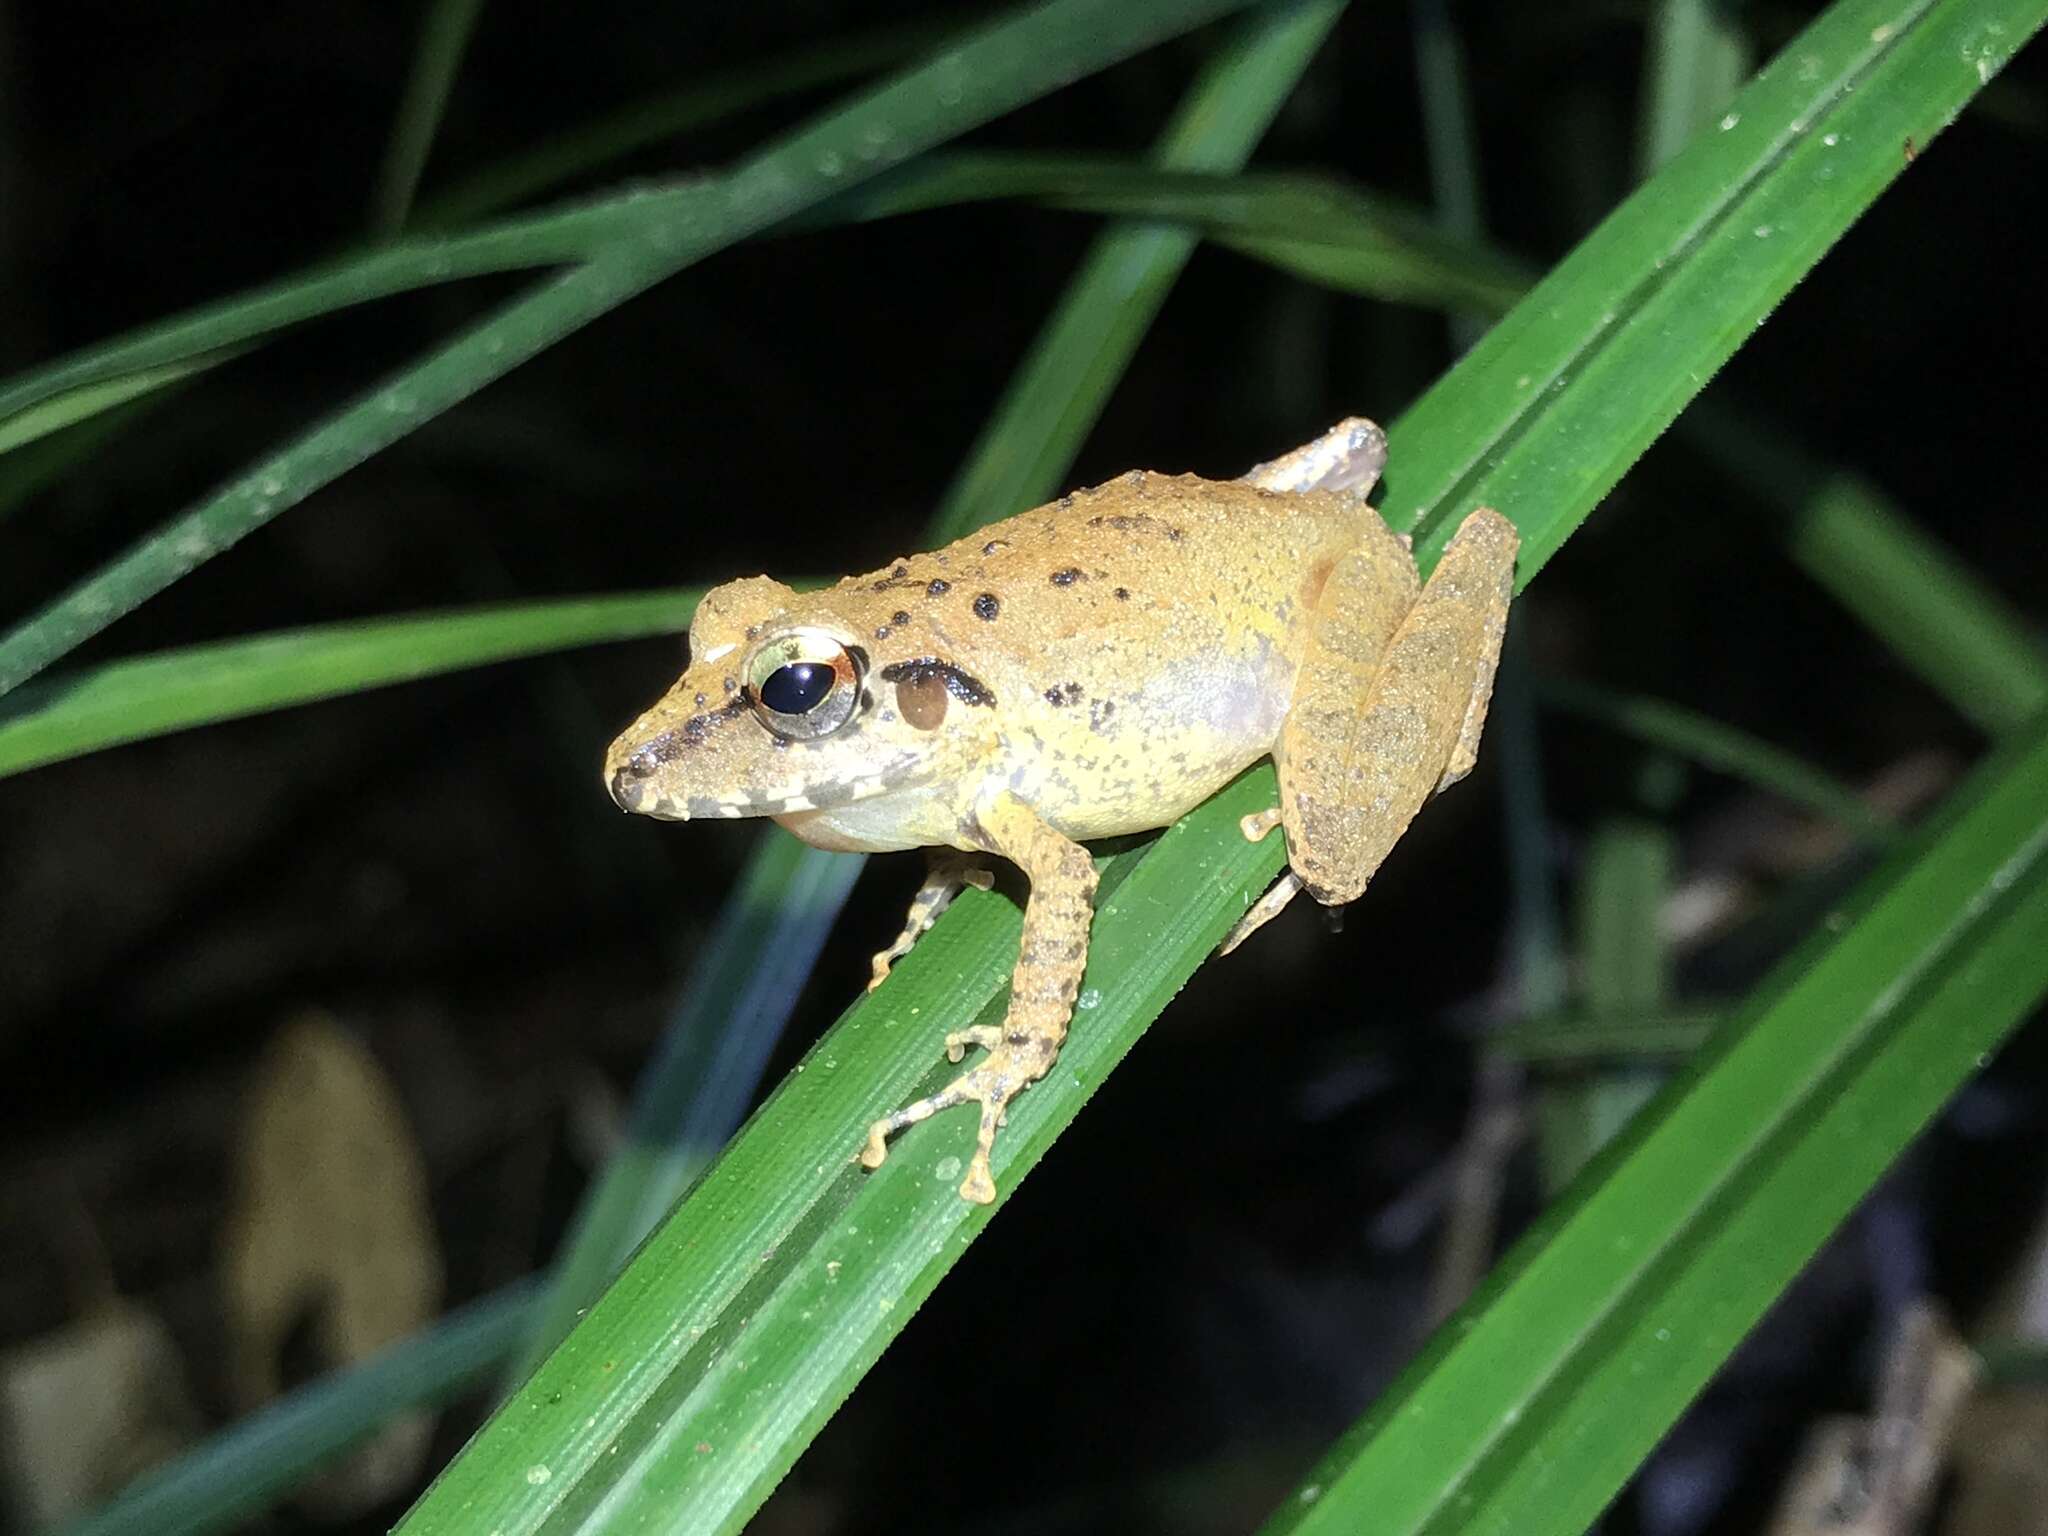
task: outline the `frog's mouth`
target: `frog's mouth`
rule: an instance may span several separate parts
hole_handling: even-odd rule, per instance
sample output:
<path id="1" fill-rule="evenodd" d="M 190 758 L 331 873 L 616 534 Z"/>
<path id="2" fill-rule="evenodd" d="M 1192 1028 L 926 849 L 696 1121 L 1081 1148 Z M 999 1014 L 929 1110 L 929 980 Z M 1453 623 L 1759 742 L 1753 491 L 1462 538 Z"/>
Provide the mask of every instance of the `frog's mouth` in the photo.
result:
<path id="1" fill-rule="evenodd" d="M 658 741 L 619 759 L 606 779 L 612 798 L 623 810 L 665 820 L 737 819 L 833 809 L 890 792 L 916 786 L 927 774 L 929 764 L 921 754 L 904 753 L 856 777 L 792 776 L 784 782 L 727 796 L 677 793 L 672 785 L 664 784 Z"/>

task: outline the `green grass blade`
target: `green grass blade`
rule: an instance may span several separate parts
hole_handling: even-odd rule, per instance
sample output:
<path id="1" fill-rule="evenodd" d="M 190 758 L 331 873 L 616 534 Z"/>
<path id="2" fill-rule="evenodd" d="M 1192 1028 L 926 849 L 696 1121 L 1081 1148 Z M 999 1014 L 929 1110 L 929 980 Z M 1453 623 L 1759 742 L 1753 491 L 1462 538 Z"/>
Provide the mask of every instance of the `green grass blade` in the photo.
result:
<path id="1" fill-rule="evenodd" d="M 12 410 L 0 404 L 0 454 L 4 454 L 65 428 L 82 423 L 212 367 L 229 357 L 220 341 L 206 340 L 190 348 L 190 355 L 141 366 L 54 393 Z"/>
<path id="2" fill-rule="evenodd" d="M 960 22 L 950 14 L 937 24 L 925 20 L 868 31 L 727 72 L 624 107 L 544 145 L 500 162 L 420 201 L 412 219 L 415 226 L 452 228 L 521 203 L 641 150 L 787 96 L 850 80 L 892 65 L 962 30 Z"/>
<path id="3" fill-rule="evenodd" d="M 1782 964 L 1692 1071 L 1666 1091 L 1580 1183 L 1577 1194 L 1519 1246 L 1486 1289 L 1337 1448 L 1300 1497 L 1265 1527 L 1269 1536 L 1359 1531 L 1500 1536 L 1579 1536 L 1779 1292 L 1890 1163 L 2048 989 L 2048 728 L 2033 728 L 1976 772 L 1922 837 L 1867 882 L 1845 914 Z"/>
<path id="4" fill-rule="evenodd" d="M 980 30 L 974 37 L 761 152 L 694 203 L 674 225 L 615 246 L 500 310 L 170 524 L 0 640 L 0 693 L 4 693 L 274 516 L 546 347 L 673 273 L 822 199 L 827 195 L 1090 72 L 1233 8 L 1243 0 L 1053 0 Z"/>
<path id="5" fill-rule="evenodd" d="M 1217 174 L 1215 169 L 1185 165 L 1178 170 L 1095 156 L 963 152 L 934 157 L 814 211 L 811 223 L 890 217 L 973 201 L 1020 198 L 1053 208 L 1173 224 L 1324 286 L 1404 302 L 1470 307 L 1490 314 L 1504 311 L 1533 279 L 1526 265 L 1467 238 L 1452 237 L 1421 211 L 1327 176 L 1286 173 Z"/>
<path id="6" fill-rule="evenodd" d="M 1588 1012 L 1610 1019 L 1660 1012 L 1667 1003 L 1669 958 L 1661 924 L 1677 856 L 1669 830 L 1647 821 L 1613 818 L 1596 828 L 1587 851 L 1575 923 L 1581 993 Z M 1623 1128 L 1656 1089 L 1658 1079 L 1641 1071 L 1601 1070 L 1543 1082 L 1536 1093 L 1540 1157 L 1546 1190 L 1559 1191 Z"/>
<path id="7" fill-rule="evenodd" d="M 1604 1063 L 1664 1065 L 1680 1061 L 1696 1052 L 1725 1020 L 1724 1009 L 1690 1007 L 1631 1012 L 1628 1017 L 1612 1020 L 1581 1012 L 1534 1018 L 1488 1033 L 1488 1047 L 1527 1064 L 1579 1067 Z"/>
<path id="8" fill-rule="evenodd" d="M 1577 922 L 1584 971 L 1581 989 L 1590 1011 L 1605 1016 L 1659 1009 L 1667 1002 L 1669 959 L 1660 926 L 1662 909 L 1672 884 L 1676 854 L 1669 831 L 1652 823 L 1617 819 L 1603 824 L 1593 835 Z"/>
<path id="9" fill-rule="evenodd" d="M 0 777 L 128 741 L 486 664 L 575 646 L 683 630 L 702 592 L 694 588 L 488 607 L 300 629 L 187 648 L 111 663 L 41 682 L 0 699 Z"/>
<path id="10" fill-rule="evenodd" d="M 1725 723 L 1662 700 L 1625 695 L 1562 680 L 1545 681 L 1540 696 L 1550 706 L 1605 725 L 1809 809 L 1868 841 L 1883 843 L 1896 839 L 1897 827 L 1871 807 L 1848 785 L 1801 759 Z"/>
<path id="11" fill-rule="evenodd" d="M 1412 0 L 1418 88 L 1428 150 L 1433 210 L 1437 224 L 1454 236 L 1477 245 L 1485 230 L 1474 126 L 1462 46 L 1445 0 Z"/>
<path id="12" fill-rule="evenodd" d="M 399 1343 L 355 1367 L 297 1389 L 151 1473 L 94 1513 L 60 1529 L 55 1536 L 205 1536 L 238 1528 L 289 1493 L 304 1478 L 402 1413 L 441 1406 L 485 1375 L 512 1346 L 536 1297 L 531 1282 L 511 1286 L 448 1315 L 419 1335 Z"/>
<path id="13" fill-rule="evenodd" d="M 482 0 L 431 0 L 373 198 L 371 224 L 378 233 L 393 234 L 406 224 L 424 168 L 482 5 Z"/>
<path id="14" fill-rule="evenodd" d="M 177 394 L 165 387 L 82 419 L 72 426 L 38 440 L 19 451 L 0 456 L 0 524 L 29 501 L 60 482 L 80 464 L 94 457 L 129 425 Z"/>
<path id="15" fill-rule="evenodd" d="M 1766 424 L 1719 406 L 1688 419 L 1686 435 L 1708 449 L 1751 493 L 1790 514 L 1789 549 L 1795 561 L 1894 650 L 1897 656 L 1989 736 L 2005 734 L 2048 707 L 2048 658 L 2020 616 L 1973 571 L 1921 531 L 1908 515 L 1862 478 L 1818 461 Z"/>

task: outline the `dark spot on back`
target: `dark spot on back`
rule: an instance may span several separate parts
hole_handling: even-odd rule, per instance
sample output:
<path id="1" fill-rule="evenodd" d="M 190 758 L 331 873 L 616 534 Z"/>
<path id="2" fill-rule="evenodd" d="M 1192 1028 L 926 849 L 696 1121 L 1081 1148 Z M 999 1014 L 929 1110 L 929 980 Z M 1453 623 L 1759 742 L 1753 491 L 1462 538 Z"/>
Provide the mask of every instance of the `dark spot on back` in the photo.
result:
<path id="1" fill-rule="evenodd" d="M 1000 600 L 993 594 L 984 592 L 978 595 L 973 602 L 972 609 L 976 617 L 985 621 L 994 621 L 1000 612 Z"/>
<path id="2" fill-rule="evenodd" d="M 906 625 L 910 622 L 910 614 L 906 611 L 898 610 L 891 617 L 891 624 L 898 627 Z"/>
<path id="3" fill-rule="evenodd" d="M 1178 542 L 1184 535 L 1180 528 L 1166 524 L 1147 514 L 1102 514 L 1088 520 L 1088 525 L 1106 527 L 1120 531 L 1141 532 L 1161 532 L 1169 541 Z"/>
<path id="4" fill-rule="evenodd" d="M 1006 540 L 997 539 L 988 541 L 982 548 L 983 556 L 993 556 L 998 550 L 1009 547 Z"/>
<path id="5" fill-rule="evenodd" d="M 929 596 L 936 597 L 944 595 L 950 588 L 950 582 L 942 578 L 935 578 L 927 586 L 926 591 Z"/>
<path id="6" fill-rule="evenodd" d="M 884 577 L 871 582 L 871 591 L 880 592 L 895 588 L 914 584 L 909 577 L 909 569 L 907 564 L 899 563 Z"/>
<path id="7" fill-rule="evenodd" d="M 1063 587 L 1069 586 L 1080 580 L 1084 579 L 1084 574 L 1078 567 L 1069 567 L 1051 573 L 1050 580 L 1053 585 Z"/>
<path id="8" fill-rule="evenodd" d="M 1118 600 L 1128 600 L 1130 594 L 1127 588 L 1120 586 L 1114 589 L 1113 596 Z"/>

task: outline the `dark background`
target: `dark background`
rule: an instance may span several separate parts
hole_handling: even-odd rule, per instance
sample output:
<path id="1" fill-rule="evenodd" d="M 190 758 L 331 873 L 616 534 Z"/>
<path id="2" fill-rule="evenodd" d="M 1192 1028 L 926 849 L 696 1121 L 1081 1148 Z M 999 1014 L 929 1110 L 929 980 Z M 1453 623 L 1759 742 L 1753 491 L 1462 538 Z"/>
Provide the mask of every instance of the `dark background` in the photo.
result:
<path id="1" fill-rule="evenodd" d="M 0 1342 L 30 1341 L 74 1318 L 97 1273 L 168 1318 L 208 1416 L 225 1415 L 214 1266 L 236 1105 L 251 1061 L 287 1017 L 316 1004 L 357 1030 L 394 1078 L 424 1147 L 454 1301 L 527 1273 L 551 1251 L 588 1168 L 579 1112 L 625 1095 L 753 829 L 621 818 L 596 778 L 604 744 L 680 667 L 679 642 L 660 639 L 468 673 L 128 747 L 0 783 Z M 1500 1014 L 1507 901 L 1496 756 L 1421 820 L 1337 937 L 1302 910 L 1198 976 L 803 1459 L 761 1529 L 1191 1530 L 1248 1528 L 1413 1348 L 1442 1205 L 1442 1170 L 1466 1123 L 1476 1026 Z M 908 549 L 1096 227 L 1082 217 L 990 204 L 764 241 L 723 253 L 582 332 L 306 503 L 115 627 L 81 659 L 449 603 L 871 568 Z M 412 4 L 0 2 L 0 370 L 9 373 L 356 243 L 419 21 Z M 1709 391 L 1876 483 L 2038 624 L 2044 561 L 2038 459 L 2048 308 L 2040 300 L 2044 57 L 2038 46 L 1908 170 Z M 1684 702 L 1863 784 L 1908 760 L 1966 764 L 1984 741 L 1782 555 L 1783 522 L 1676 437 L 1656 447 L 1546 570 L 1515 618 L 1539 671 Z M 2044 1142 L 2037 1028 L 1973 1086 L 1714 1388 L 1610 1530 L 1747 1530 L 1813 1412 L 1864 1404 L 1874 1347 L 1899 1300 L 1924 1283 L 1969 1315 L 2036 1207 Z M 1227 252 L 1198 253 L 1068 479 L 1086 484 L 1135 465 L 1231 476 L 1355 411 L 1391 420 L 1452 358 L 1443 317 L 1312 290 Z M 24 616 L 198 495 L 531 280 L 510 277 L 403 296 L 306 326 L 175 394 L 0 527 L 0 620 Z M 485 8 L 427 173 L 426 192 L 633 99 L 916 10 L 826 2 L 723 8 L 502 0 Z M 1491 230 L 1536 264 L 1558 258 L 1629 186 L 1643 24 L 1634 8 L 1463 5 Z M 1420 204 L 1429 196 L 1405 8 L 1361 2 L 1341 25 L 1256 162 L 1329 171 Z M 1546 712 L 1540 722 L 1556 870 L 1567 891 L 1594 825 L 1648 808 L 1680 834 L 1687 878 L 1723 873 L 1779 810 L 1707 772 L 1666 773 L 1637 742 Z M 995 147 L 1142 152 L 1210 38 L 1200 35 L 1082 83 L 977 135 Z M 917 879 L 912 858 L 871 862 L 771 1070 L 779 1074 L 854 994 Z M 719 166 L 830 98 L 829 92 L 746 114 L 608 170 L 589 184 Z M 1734 943 L 1684 957 L 1688 997 L 1737 996 L 1770 954 Z M 1744 11 L 1756 37 L 1781 40 L 1806 10 Z M 1515 1164 L 1514 1220 L 1539 1199 L 1528 1157 Z M 469 1407 L 443 1422 L 441 1456 L 475 1423 Z"/>

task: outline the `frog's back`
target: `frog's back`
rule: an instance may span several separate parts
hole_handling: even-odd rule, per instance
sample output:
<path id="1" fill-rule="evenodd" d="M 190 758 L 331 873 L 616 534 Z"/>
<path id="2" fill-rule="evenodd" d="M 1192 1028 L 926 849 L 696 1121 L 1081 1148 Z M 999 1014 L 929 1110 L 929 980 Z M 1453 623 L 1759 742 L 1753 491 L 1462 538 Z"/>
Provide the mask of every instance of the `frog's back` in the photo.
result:
<path id="1" fill-rule="evenodd" d="M 1138 472 L 997 524 L 928 557 L 950 589 L 927 613 L 944 629 L 944 653 L 958 657 L 1000 697 L 1010 759 L 1004 771 L 1047 821 L 1068 836 L 1091 837 L 1163 825 L 1271 750 L 1284 719 L 1317 598 L 1332 565 L 1357 540 L 1360 520 L 1377 516 L 1358 498 L 1336 493 L 1276 493 L 1245 484 Z"/>
<path id="2" fill-rule="evenodd" d="M 1203 610 L 1213 611 L 1229 626 L 1281 640 L 1313 600 L 1331 561 L 1355 540 L 1360 519 L 1376 516 L 1360 499 L 1334 492 L 1282 493 L 1247 484 L 1135 471 L 981 530 L 929 558 L 967 572 L 1000 602 L 1003 613 L 1044 642 L 1104 627 L 1139 634 L 1160 624 L 1169 609 L 1198 624 Z"/>

